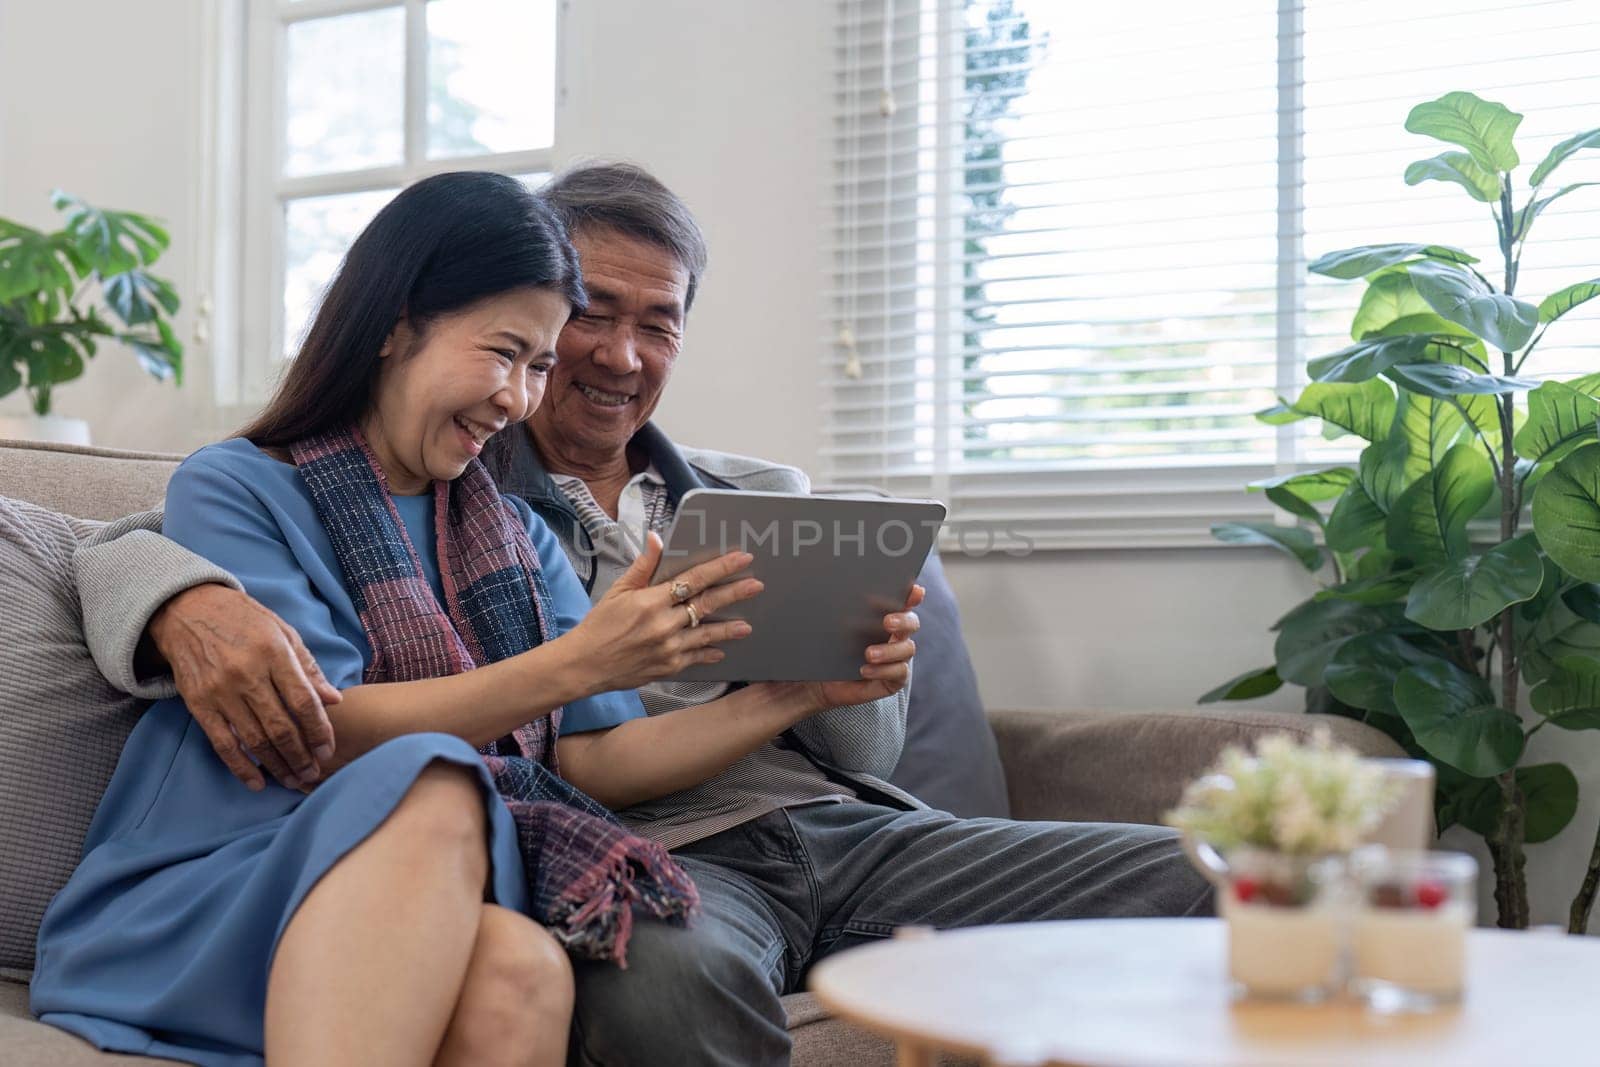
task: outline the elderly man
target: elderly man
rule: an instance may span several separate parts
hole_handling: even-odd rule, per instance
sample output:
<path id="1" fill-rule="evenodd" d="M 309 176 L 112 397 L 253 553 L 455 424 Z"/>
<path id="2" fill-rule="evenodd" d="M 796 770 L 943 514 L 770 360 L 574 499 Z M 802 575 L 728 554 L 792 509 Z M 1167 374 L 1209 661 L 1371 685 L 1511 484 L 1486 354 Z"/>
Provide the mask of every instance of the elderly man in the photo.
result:
<path id="1" fill-rule="evenodd" d="M 619 813 L 632 828 L 669 846 L 700 888 L 704 914 L 688 929 L 645 923 L 635 928 L 628 970 L 579 962 L 574 1059 L 596 1065 L 787 1064 L 790 1047 L 779 997 L 800 988 L 809 965 L 834 951 L 887 936 L 899 925 L 954 926 L 1074 917 L 1201 914 L 1209 909 L 1209 889 L 1183 859 L 1172 833 L 1155 827 L 962 819 L 930 809 L 886 782 L 904 741 L 907 693 L 826 711 L 763 743 L 710 780 Z M 568 171 L 543 193 L 567 219 L 592 303 L 559 337 L 557 363 L 544 402 L 527 424 L 503 431 L 484 456 L 504 491 L 522 496 L 555 529 L 591 595 L 598 599 L 637 556 L 647 530 L 664 531 L 684 493 L 698 486 L 806 493 L 807 477 L 791 467 L 723 453 L 679 448 L 650 420 L 670 377 L 707 257 L 703 235 L 683 202 L 643 170 L 627 165 L 590 165 Z M 295 638 L 235 591 L 209 584 L 169 604 L 153 629 L 154 649 L 175 665 L 176 681 L 230 767 L 256 788 L 261 774 L 238 749 L 241 739 L 275 776 L 295 785 L 317 780 L 319 748 L 333 740 L 321 703 L 330 695 Z M 727 684 L 661 683 L 640 693 L 649 715 L 690 714 L 730 690 Z M 243 641 L 258 643 L 271 667 L 231 676 L 209 664 Z"/>
<path id="2" fill-rule="evenodd" d="M 830 952 L 886 936 L 898 925 L 923 924 L 939 927 L 1086 916 L 1195 914 L 1209 907 L 1208 889 L 1183 860 L 1169 831 L 1149 827 L 966 820 L 929 810 L 884 781 L 896 765 L 904 735 L 906 695 L 826 712 L 765 744 L 707 782 L 619 813 L 634 829 L 667 844 L 700 886 L 705 914 L 692 928 L 640 927 L 628 972 L 578 963 L 577 1051 L 594 1064 L 770 1064 L 787 1062 L 788 1044 L 778 996 L 799 989 L 807 967 Z M 542 191 L 568 224 L 590 296 L 590 307 L 563 331 L 545 400 L 527 424 L 502 433 L 488 457 L 503 489 L 526 499 L 561 537 L 592 595 L 598 598 L 637 556 L 646 530 L 665 531 L 684 492 L 699 486 L 790 492 L 809 492 L 807 477 L 791 467 L 717 452 L 678 448 L 650 420 L 671 375 L 707 256 L 702 234 L 683 202 L 642 169 L 624 165 L 589 165 L 563 173 Z M 641 692 L 649 714 L 682 714 L 725 693 L 724 684 L 661 683 Z"/>

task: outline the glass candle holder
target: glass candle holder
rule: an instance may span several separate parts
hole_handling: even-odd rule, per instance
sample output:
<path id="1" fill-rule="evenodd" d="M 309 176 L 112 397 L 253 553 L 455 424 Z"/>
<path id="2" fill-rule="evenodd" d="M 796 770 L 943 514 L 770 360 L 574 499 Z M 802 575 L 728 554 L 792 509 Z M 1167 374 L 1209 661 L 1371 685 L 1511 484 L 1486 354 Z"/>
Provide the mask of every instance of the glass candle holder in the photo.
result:
<path id="1" fill-rule="evenodd" d="M 1338 991 L 1342 983 L 1342 921 L 1340 897 L 1344 866 L 1338 858 L 1299 856 L 1237 848 L 1226 855 L 1227 875 L 1218 883 L 1219 913 L 1228 924 L 1229 972 L 1238 994 L 1254 998 L 1305 1001 L 1322 1000 Z"/>
<path id="2" fill-rule="evenodd" d="M 1459 1001 L 1465 982 L 1467 934 L 1475 921 L 1477 864 L 1471 856 L 1452 852 L 1408 851 L 1373 847 L 1359 850 L 1350 861 L 1356 895 L 1351 931 L 1353 989 L 1378 1011 L 1427 1011 Z"/>

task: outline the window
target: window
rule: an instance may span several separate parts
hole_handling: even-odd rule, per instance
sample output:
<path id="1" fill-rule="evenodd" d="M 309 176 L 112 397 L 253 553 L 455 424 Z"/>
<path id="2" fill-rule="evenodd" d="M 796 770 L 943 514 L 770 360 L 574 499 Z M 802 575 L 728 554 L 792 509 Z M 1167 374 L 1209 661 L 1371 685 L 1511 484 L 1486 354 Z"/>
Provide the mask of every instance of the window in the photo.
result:
<path id="1" fill-rule="evenodd" d="M 1208 543 L 1211 522 L 1266 517 L 1271 511 L 1243 482 L 1300 466 L 1354 458 L 1351 440 L 1323 441 L 1312 423 L 1268 427 L 1253 414 L 1300 390 L 1305 359 L 1343 347 L 1363 286 L 1307 275 L 1308 259 L 1347 245 L 1406 240 L 1462 245 L 1494 264 L 1488 210 L 1442 182 L 1406 187 L 1405 166 L 1448 147 L 1402 129 L 1412 105 L 1464 88 L 1527 115 L 1517 139 L 1530 164 L 1561 138 L 1600 124 L 1600 28 L 1585 0 L 1210 0 L 1147 0 L 1135 21 L 1122 8 L 1037 0 L 839 0 L 835 42 L 830 309 L 824 361 L 826 476 L 949 501 L 954 524 L 1006 545 L 1111 547 Z M 1600 208 L 1575 196 L 1550 207 L 1528 251 L 1516 292 L 1538 295 L 1600 273 Z M 1594 367 L 1600 338 L 1594 314 L 1572 317 L 1546 369 Z M 1600 162 L 1575 159 L 1562 183 L 1600 176 Z"/>
<path id="2" fill-rule="evenodd" d="M 400 188 L 430 174 L 459 169 L 493 170 L 518 176 L 536 187 L 549 175 L 556 132 L 557 0 L 247 0 L 244 28 L 247 99 L 243 119 L 243 266 L 239 281 L 242 343 L 233 403 L 255 404 L 266 398 L 284 360 L 293 356 L 318 302 L 352 240 Z"/>

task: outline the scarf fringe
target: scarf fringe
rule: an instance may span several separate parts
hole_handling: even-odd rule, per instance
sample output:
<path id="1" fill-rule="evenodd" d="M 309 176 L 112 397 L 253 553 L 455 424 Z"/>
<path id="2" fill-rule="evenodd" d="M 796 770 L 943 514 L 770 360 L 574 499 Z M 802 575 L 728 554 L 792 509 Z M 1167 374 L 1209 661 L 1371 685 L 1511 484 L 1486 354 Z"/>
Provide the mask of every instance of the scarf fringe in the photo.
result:
<path id="1" fill-rule="evenodd" d="M 626 953 L 636 912 L 648 918 L 683 927 L 699 910 L 698 892 L 690 879 L 660 845 L 640 839 L 618 838 L 604 856 L 597 859 L 551 903 L 546 919 L 553 934 L 568 950 L 584 958 L 614 961 L 622 970 L 627 968 Z"/>

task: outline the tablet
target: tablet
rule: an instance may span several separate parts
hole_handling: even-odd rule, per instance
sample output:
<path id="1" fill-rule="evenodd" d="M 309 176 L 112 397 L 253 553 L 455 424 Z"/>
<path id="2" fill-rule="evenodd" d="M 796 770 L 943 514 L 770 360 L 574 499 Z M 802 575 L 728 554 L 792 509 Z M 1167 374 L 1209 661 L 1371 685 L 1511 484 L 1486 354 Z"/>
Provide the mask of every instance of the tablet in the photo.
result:
<path id="1" fill-rule="evenodd" d="M 652 584 L 670 581 L 687 569 L 737 549 L 752 553 L 756 559 L 732 581 L 753 575 L 765 584 L 763 592 L 711 616 L 716 620 L 746 619 L 752 625 L 751 635 L 719 646 L 728 654 L 719 664 L 694 665 L 675 678 L 684 681 L 804 681 L 859 680 L 866 647 L 886 640 L 882 616 L 901 609 L 933 545 L 947 510 L 941 502 L 868 496 L 821 496 L 698 489 L 685 494 L 666 536 L 664 554 Z"/>

